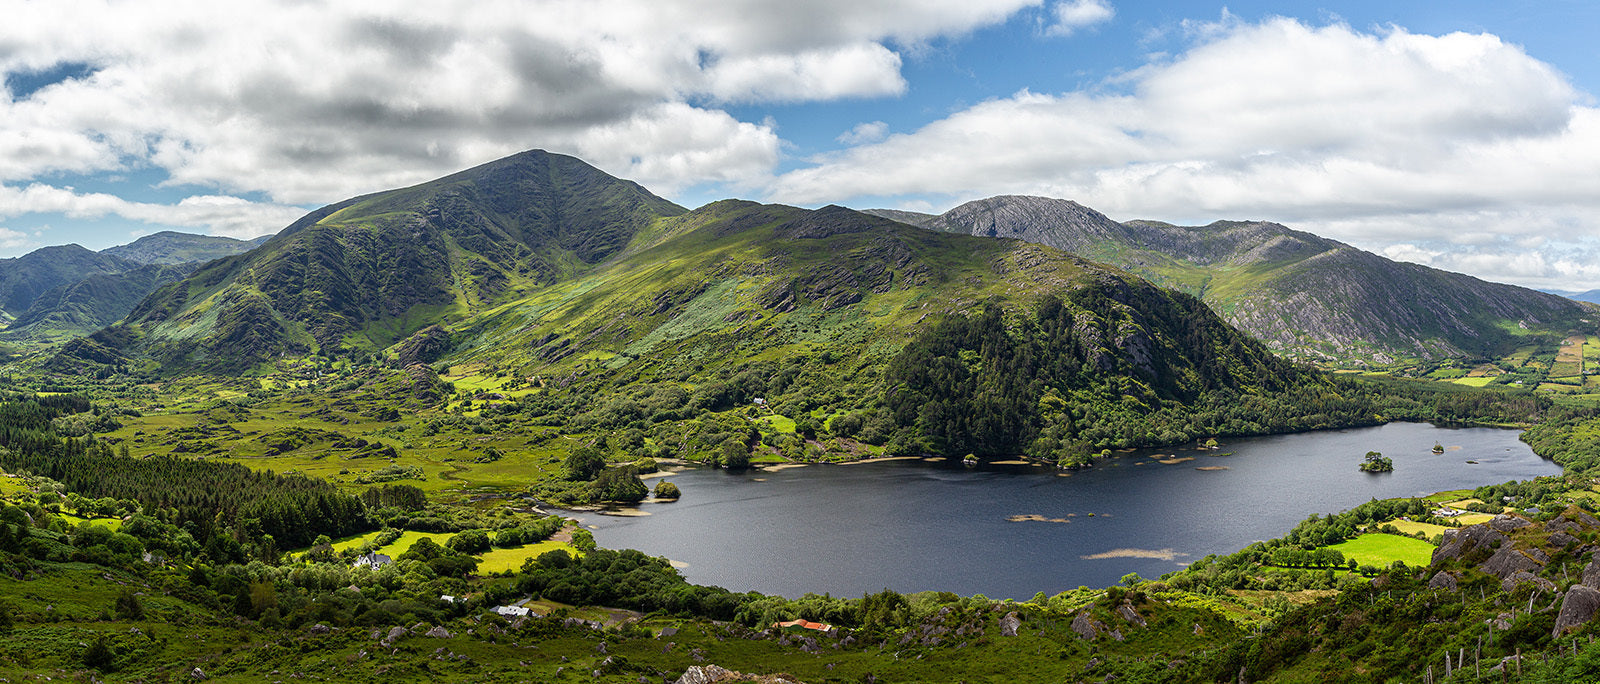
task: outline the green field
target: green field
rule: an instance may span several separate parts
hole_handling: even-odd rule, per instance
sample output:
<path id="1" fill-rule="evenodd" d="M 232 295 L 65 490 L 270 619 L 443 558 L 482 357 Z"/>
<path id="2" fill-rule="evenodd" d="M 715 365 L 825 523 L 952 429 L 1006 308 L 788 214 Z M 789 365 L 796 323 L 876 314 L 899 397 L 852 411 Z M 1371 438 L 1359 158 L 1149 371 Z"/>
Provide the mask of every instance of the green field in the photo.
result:
<path id="1" fill-rule="evenodd" d="M 512 572 L 520 570 L 525 561 L 550 551 L 563 550 L 574 555 L 581 553 L 568 543 L 548 540 L 540 543 L 510 548 L 494 549 L 479 556 L 481 561 L 477 573 L 485 575 L 498 572 Z"/>
<path id="2" fill-rule="evenodd" d="M 1339 544 L 1328 547 L 1339 552 L 1363 565 L 1370 565 L 1381 568 L 1386 567 L 1396 561 L 1401 561 L 1412 567 L 1425 567 L 1429 565 L 1435 547 L 1427 542 L 1411 538 L 1379 533 L 1368 533 Z"/>
<path id="3" fill-rule="evenodd" d="M 1397 529 L 1406 534 L 1414 534 L 1421 531 L 1425 536 L 1432 537 L 1442 533 L 1449 528 L 1440 525 L 1402 520 L 1396 520 L 1385 524 L 1394 526 Z"/>

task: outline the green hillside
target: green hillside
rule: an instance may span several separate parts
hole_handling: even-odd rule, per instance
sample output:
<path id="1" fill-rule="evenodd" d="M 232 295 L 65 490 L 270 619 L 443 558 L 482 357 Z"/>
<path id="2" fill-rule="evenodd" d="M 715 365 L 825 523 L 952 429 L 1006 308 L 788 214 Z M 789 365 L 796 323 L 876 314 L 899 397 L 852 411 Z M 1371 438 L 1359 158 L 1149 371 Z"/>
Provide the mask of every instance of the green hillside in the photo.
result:
<path id="1" fill-rule="evenodd" d="M 330 355 L 383 348 L 430 324 L 461 319 L 535 289 L 586 271 L 628 244 L 635 234 L 658 218 L 683 211 L 633 184 L 606 175 L 574 159 L 535 150 L 422 185 L 353 199 L 315 211 L 254 251 L 213 262 L 187 280 L 159 290 L 128 316 L 128 336 L 165 368 L 242 371 L 287 354 L 319 353 Z"/>
<path id="2" fill-rule="evenodd" d="M 149 235 L 143 236 L 131 243 L 105 249 L 100 253 L 147 265 L 152 264 L 170 265 L 203 262 L 248 251 L 259 243 L 220 236 L 190 234 L 171 231 L 162 231 Z"/>
<path id="3" fill-rule="evenodd" d="M 94 332 L 121 319 L 149 294 L 164 284 L 178 280 L 193 272 L 198 264 L 149 264 L 116 274 L 95 274 L 40 294 L 5 330 L 4 335 L 7 339 L 49 342 Z"/>
<path id="4" fill-rule="evenodd" d="M 1451 358 L 1496 359 L 1522 345 L 1592 331 L 1600 318 L 1594 307 L 1552 295 L 1413 264 L 1395 262 L 1338 242 L 1268 222 L 1219 221 L 1206 226 L 1188 227 L 1152 221 L 1116 222 L 1076 202 L 1036 197 L 1002 196 L 966 203 L 939 216 L 881 210 L 871 211 L 935 230 L 993 237 L 1011 237 L 1048 245 L 1126 269 L 1160 284 L 1197 295 L 1226 319 L 1288 357 L 1330 366 L 1383 368 Z"/>

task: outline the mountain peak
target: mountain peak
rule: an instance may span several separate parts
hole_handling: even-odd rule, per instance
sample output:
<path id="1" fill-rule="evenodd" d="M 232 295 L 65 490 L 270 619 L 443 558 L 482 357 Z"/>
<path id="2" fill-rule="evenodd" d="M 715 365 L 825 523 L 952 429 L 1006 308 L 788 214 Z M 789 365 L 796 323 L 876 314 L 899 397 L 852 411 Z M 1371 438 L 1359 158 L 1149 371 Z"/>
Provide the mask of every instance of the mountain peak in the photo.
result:
<path id="1" fill-rule="evenodd" d="M 217 370 L 239 370 L 293 350 L 336 354 L 340 348 L 381 349 L 431 323 L 461 318 L 497 305 L 518 293 L 584 273 L 624 250 L 658 220 L 687 211 L 632 182 L 616 178 L 574 157 L 531 150 L 413 186 L 361 196 L 318 209 L 288 226 L 277 238 L 240 257 L 211 263 L 182 286 L 162 289 L 128 315 L 128 322 L 150 333 L 149 344 L 171 347 L 162 354 L 176 365 L 195 363 Z M 233 348 L 215 348 L 226 340 Z"/>
<path id="2" fill-rule="evenodd" d="M 1117 223 L 1094 210 L 1069 200 L 1022 196 L 1000 196 L 965 203 L 941 215 L 914 220 L 915 225 L 946 232 L 1016 238 L 1047 245 L 1120 267 L 1202 298 L 1228 320 L 1285 353 L 1326 362 L 1388 364 L 1404 358 L 1488 354 L 1514 342 L 1510 329 L 1564 333 L 1590 312 L 1581 305 L 1533 291 L 1415 265 L 1397 263 L 1339 242 L 1268 221 L 1220 221 L 1197 227 L 1142 220 Z"/>

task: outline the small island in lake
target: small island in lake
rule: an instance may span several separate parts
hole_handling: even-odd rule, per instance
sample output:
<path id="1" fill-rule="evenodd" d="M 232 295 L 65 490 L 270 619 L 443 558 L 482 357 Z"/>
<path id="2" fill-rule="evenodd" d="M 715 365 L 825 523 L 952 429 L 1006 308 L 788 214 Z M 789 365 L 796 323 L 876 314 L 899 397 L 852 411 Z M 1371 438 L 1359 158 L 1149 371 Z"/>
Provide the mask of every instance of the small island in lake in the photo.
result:
<path id="1" fill-rule="evenodd" d="M 1360 469 L 1364 472 L 1378 473 L 1379 472 L 1391 472 L 1394 470 L 1392 459 L 1385 457 L 1384 458 L 1380 452 L 1370 451 L 1365 456 L 1364 462 L 1360 465 Z"/>
<path id="2" fill-rule="evenodd" d="M 1442 444 L 1436 443 L 1432 448 L 1432 453 L 1436 454 L 1440 454 L 1444 453 L 1445 449 Z"/>

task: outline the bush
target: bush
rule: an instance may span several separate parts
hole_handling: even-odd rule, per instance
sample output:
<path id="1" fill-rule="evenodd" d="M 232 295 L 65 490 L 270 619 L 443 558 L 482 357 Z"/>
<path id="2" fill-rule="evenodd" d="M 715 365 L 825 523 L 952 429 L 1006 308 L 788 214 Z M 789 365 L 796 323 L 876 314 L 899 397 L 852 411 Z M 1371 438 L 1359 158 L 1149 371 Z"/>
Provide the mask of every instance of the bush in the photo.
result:
<path id="1" fill-rule="evenodd" d="M 655 498 L 675 500 L 681 498 L 681 491 L 675 484 L 663 480 L 657 484 L 654 490 Z"/>
<path id="2" fill-rule="evenodd" d="M 115 599 L 115 610 L 118 616 L 126 620 L 143 620 L 145 612 L 141 602 L 131 589 L 124 588 Z"/>
<path id="3" fill-rule="evenodd" d="M 460 554 L 474 554 L 488 551 L 491 547 L 490 539 L 484 530 L 467 530 L 451 537 L 446 543 L 446 548 Z"/>
<path id="4" fill-rule="evenodd" d="M 82 657 L 84 665 L 89 668 L 104 671 L 110 670 L 114 660 L 114 654 L 103 636 L 96 639 L 94 643 L 88 646 Z"/>

